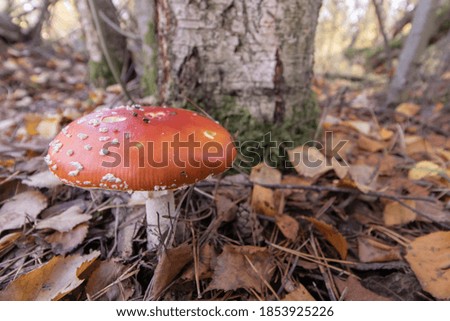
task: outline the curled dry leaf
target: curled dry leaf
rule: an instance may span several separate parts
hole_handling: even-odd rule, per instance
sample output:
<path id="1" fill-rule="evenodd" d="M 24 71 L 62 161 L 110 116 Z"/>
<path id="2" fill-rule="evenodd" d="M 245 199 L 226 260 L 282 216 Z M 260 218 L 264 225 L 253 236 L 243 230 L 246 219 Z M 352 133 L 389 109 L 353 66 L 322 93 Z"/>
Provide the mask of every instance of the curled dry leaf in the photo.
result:
<path id="1" fill-rule="evenodd" d="M 401 260 L 400 248 L 391 246 L 383 243 L 373 238 L 369 237 L 364 237 L 362 236 L 358 238 L 358 256 L 361 262 L 367 263 L 378 262 L 385 262 L 397 260 Z"/>
<path id="2" fill-rule="evenodd" d="M 387 226 L 400 225 L 406 224 L 416 220 L 416 213 L 410 209 L 404 206 L 397 202 L 393 201 L 389 201 L 385 206 L 383 213 L 384 224 Z M 405 200 L 404 203 L 411 207 L 415 209 L 416 205 L 416 201 L 412 200 Z"/>
<path id="3" fill-rule="evenodd" d="M 26 191 L 15 196 L 6 202 L 0 210 L 0 233 L 5 230 L 20 228 L 25 224 L 36 219 L 40 212 L 47 207 L 47 199 L 45 195 L 38 191 Z"/>
<path id="4" fill-rule="evenodd" d="M 348 244 L 346 240 L 338 230 L 333 226 L 329 224 L 311 217 L 302 217 L 312 223 L 314 226 L 337 251 L 342 259 L 346 259 L 348 248 Z"/>
<path id="5" fill-rule="evenodd" d="M 130 279 L 124 276 L 127 270 L 127 266 L 114 260 L 109 260 L 105 261 L 101 261 L 90 276 L 86 285 L 86 294 L 92 299 L 96 300 L 119 301 L 126 301 L 131 297 L 134 291 Z"/>
<path id="6" fill-rule="evenodd" d="M 436 232 L 423 236 L 417 238 L 410 243 L 407 252 L 406 259 L 417 277 L 423 289 L 428 292 L 436 298 L 446 300 L 450 299 L 450 231 Z"/>
<path id="7" fill-rule="evenodd" d="M 356 165 L 351 165 L 349 168 L 348 175 L 338 183 L 341 185 L 351 187 L 359 190 L 364 193 L 374 190 L 377 180 L 377 169 L 373 167 L 367 165 L 361 164 Z"/>
<path id="8" fill-rule="evenodd" d="M 187 270 L 182 274 L 181 279 L 184 280 L 195 280 L 195 273 L 197 273 L 200 280 L 211 278 L 216 264 L 217 258 L 217 254 L 212 244 L 207 243 L 200 248 L 198 260 L 198 269 L 196 272 L 194 264 L 191 264 Z"/>
<path id="9" fill-rule="evenodd" d="M 4 250 L 8 248 L 12 245 L 19 239 L 22 234 L 21 232 L 15 232 L 8 234 L 0 238 L 0 253 Z"/>
<path id="10" fill-rule="evenodd" d="M 55 254 L 62 255 L 66 254 L 74 250 L 77 246 L 81 244 L 87 235 L 89 227 L 87 223 L 82 223 L 77 226 L 71 230 L 67 232 L 55 232 L 45 237 L 45 241 L 51 244 L 52 250 Z"/>
<path id="11" fill-rule="evenodd" d="M 76 205 L 69 208 L 62 213 L 58 215 L 47 218 L 37 223 L 36 228 L 39 229 L 52 229 L 61 232 L 67 232 L 73 229 L 73 228 L 81 223 L 87 222 L 91 219 L 91 215 L 87 214 L 82 214 L 82 209 Z"/>
<path id="12" fill-rule="evenodd" d="M 77 254 L 65 257 L 61 256 L 56 256 L 46 263 L 28 273 L 22 275 L 9 284 L 7 288 L 0 292 L 0 300 L 27 301 L 38 301 L 59 300 L 79 286 L 84 281 L 78 278 L 97 258 L 101 254 L 97 250 L 87 255 L 83 255 Z"/>
<path id="13" fill-rule="evenodd" d="M 221 254 L 217 257 L 217 261 L 211 282 L 208 287 L 208 290 L 215 289 L 220 289 L 226 291 L 239 289 L 237 288 L 253 289 L 261 293 L 265 286 L 264 281 L 269 282 L 274 271 L 274 265 L 272 257 L 266 248 L 253 246 L 243 246 L 225 245 Z"/>

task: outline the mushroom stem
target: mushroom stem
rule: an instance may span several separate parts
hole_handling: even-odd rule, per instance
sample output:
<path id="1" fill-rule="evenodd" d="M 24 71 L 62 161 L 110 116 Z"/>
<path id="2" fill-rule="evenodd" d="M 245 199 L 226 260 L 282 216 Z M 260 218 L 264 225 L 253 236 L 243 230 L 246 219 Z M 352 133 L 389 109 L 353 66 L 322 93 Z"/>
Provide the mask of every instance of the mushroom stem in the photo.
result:
<path id="1" fill-rule="evenodd" d="M 174 194 L 172 190 L 165 190 L 163 191 L 159 191 L 149 192 L 149 196 L 146 202 L 147 237 L 147 249 L 150 251 L 158 250 L 162 244 L 166 241 L 170 228 L 176 224 Z"/>

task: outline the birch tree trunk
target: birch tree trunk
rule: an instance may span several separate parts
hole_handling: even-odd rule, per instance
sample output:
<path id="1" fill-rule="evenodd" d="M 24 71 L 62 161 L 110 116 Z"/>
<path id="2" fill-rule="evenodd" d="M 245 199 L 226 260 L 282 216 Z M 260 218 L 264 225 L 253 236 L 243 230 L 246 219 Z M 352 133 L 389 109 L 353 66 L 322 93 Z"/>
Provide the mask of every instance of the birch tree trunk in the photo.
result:
<path id="1" fill-rule="evenodd" d="M 412 23 L 412 27 L 401 53 L 399 59 L 398 67 L 389 87 L 388 92 L 386 105 L 389 106 L 398 103 L 401 99 L 402 93 L 406 87 L 409 79 L 417 67 L 418 60 L 425 49 L 433 33 L 437 29 L 435 21 L 438 5 L 438 0 L 421 0 L 416 9 Z"/>
<path id="2" fill-rule="evenodd" d="M 105 59 L 105 53 L 102 49 L 101 43 L 102 37 L 106 46 L 105 50 L 109 53 L 115 68 L 121 73 L 123 67 L 126 62 L 126 40 L 124 36 L 113 27 L 116 26 L 120 29 L 116 9 L 111 0 L 98 0 L 92 1 L 97 12 L 100 31 L 96 26 L 94 19 L 93 13 L 89 5 L 89 0 L 79 0 L 75 2 L 80 18 L 81 25 L 86 39 L 86 45 L 89 55 L 89 71 L 91 80 L 98 86 L 105 86 L 115 82 L 113 75 Z"/>
<path id="3" fill-rule="evenodd" d="M 206 101 L 208 105 L 220 105 L 221 100 L 232 98 L 236 106 L 247 109 L 256 120 L 279 124 L 307 105 L 310 99 L 310 85 L 313 73 L 314 38 L 321 0 L 216 0 L 212 1 L 196 0 L 189 1 L 179 0 L 158 0 L 156 4 L 159 68 L 158 80 L 160 102 L 170 103 L 186 96 L 195 101 Z"/>

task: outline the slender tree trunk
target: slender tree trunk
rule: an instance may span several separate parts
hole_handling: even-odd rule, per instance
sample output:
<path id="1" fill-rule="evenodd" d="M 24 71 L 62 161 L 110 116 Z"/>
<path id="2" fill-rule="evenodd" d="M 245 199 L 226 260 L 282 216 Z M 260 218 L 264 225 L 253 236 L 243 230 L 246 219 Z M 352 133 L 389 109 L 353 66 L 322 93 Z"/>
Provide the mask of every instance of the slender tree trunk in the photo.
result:
<path id="1" fill-rule="evenodd" d="M 89 70 L 92 81 L 98 86 L 105 86 L 115 82 L 112 71 L 105 58 L 105 53 L 102 49 L 100 37 L 103 37 L 104 44 L 106 44 L 106 50 L 111 57 L 113 66 L 120 73 L 126 62 L 126 41 L 125 37 L 109 24 L 119 27 L 119 23 L 116 10 L 111 0 L 97 0 L 93 1 L 98 17 L 101 33 L 97 29 L 92 10 L 89 5 L 89 0 L 79 0 L 75 1 L 79 14 L 80 20 L 86 40 L 86 44 L 89 55 Z"/>
<path id="2" fill-rule="evenodd" d="M 134 57 L 134 62 L 136 66 L 136 71 L 141 80 L 142 88 L 145 95 L 158 95 L 157 78 L 157 47 L 156 26 L 155 22 L 156 18 L 155 9 L 155 0 L 134 0 L 134 14 L 137 22 L 139 35 L 141 46 L 139 47 L 139 51 Z"/>
<path id="3" fill-rule="evenodd" d="M 408 83 L 409 78 L 417 67 L 418 60 L 425 49 L 429 41 L 431 36 L 436 29 L 435 21 L 438 2 L 438 0 L 421 0 L 416 8 L 412 24 L 412 28 L 405 43 L 399 58 L 399 63 L 395 74 L 390 84 L 388 91 L 386 106 L 394 105 L 400 101 L 402 94 Z"/>
<path id="4" fill-rule="evenodd" d="M 313 0 L 294 0 L 290 1 L 272 0 L 224 0 L 204 1 L 158 0 L 156 7 L 158 39 L 159 85 L 159 97 L 162 102 L 170 103 L 187 97 L 195 101 L 206 101 L 208 105 L 219 105 L 223 99 L 232 99 L 236 106 L 247 109 L 255 119 L 272 123 L 282 123 L 300 109 L 305 108 L 310 100 L 310 85 L 313 73 L 314 38 L 321 1 Z"/>

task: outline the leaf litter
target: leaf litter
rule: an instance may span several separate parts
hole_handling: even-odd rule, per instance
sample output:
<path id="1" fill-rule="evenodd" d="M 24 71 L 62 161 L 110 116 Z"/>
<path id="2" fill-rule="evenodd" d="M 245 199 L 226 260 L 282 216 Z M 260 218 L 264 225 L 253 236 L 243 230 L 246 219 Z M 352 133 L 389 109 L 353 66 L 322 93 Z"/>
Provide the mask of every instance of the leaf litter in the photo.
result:
<path id="1" fill-rule="evenodd" d="M 346 83 L 321 79 L 316 86 L 319 102 L 324 108 L 322 135 L 317 135 L 324 146 L 295 146 L 287 152 L 293 166 L 292 171 L 281 171 L 262 162 L 251 169 L 241 169 L 239 173 L 198 183 L 194 188 L 176 191 L 180 224 L 174 229 L 171 241 L 157 253 L 148 253 L 145 246 L 144 201 L 137 194 L 82 190 L 59 184 L 47 169 L 43 159 L 49 142 L 57 132 L 71 121 L 95 109 L 125 103 L 116 85 L 106 89 L 93 89 L 86 83 L 86 60 L 70 48 L 55 44 L 50 59 L 37 53 L 28 54 L 19 46 L 13 55 L 7 51 L 0 61 L 0 67 L 13 71 L 0 80 L 1 88 L 11 88 L 8 92 L 0 91 L 0 298 L 6 300 L 138 300 L 146 299 L 183 300 L 209 299 L 214 300 L 381 300 L 448 299 L 450 286 L 448 263 L 450 141 L 443 133 L 450 132 L 450 116 L 446 108 L 433 109 L 434 124 L 430 127 L 422 114 L 427 107 L 419 101 L 407 101 L 391 111 L 375 112 L 369 108 L 378 102 L 365 91 L 351 87 L 339 107 L 327 105 Z M 341 141 L 346 141 L 336 159 L 332 152 Z M 327 146 L 325 130 L 333 133 L 333 142 Z M 306 156 L 321 164 L 312 167 L 304 162 Z M 40 75 L 32 71 L 37 67 L 42 69 Z"/>

